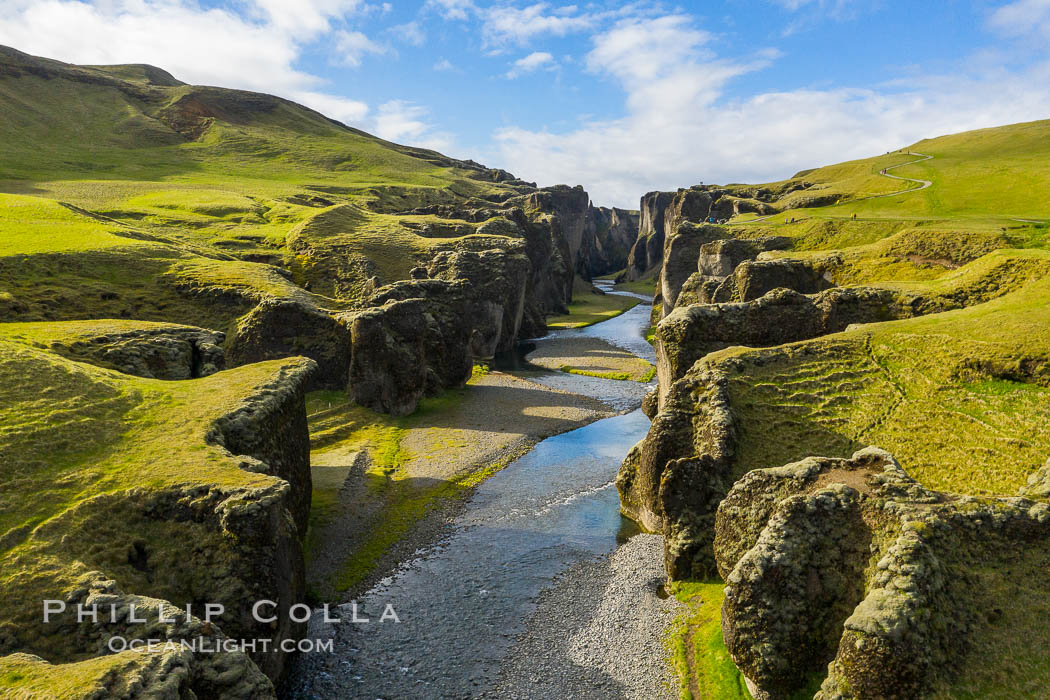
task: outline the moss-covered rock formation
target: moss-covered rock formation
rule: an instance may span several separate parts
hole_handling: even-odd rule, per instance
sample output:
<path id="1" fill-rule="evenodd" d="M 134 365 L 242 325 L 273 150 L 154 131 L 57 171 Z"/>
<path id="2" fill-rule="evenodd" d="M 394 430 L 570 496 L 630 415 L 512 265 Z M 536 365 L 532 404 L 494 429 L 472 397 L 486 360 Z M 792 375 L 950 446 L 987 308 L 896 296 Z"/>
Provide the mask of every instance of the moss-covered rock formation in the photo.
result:
<path id="1" fill-rule="evenodd" d="M 988 684 L 994 670 L 1022 662 L 996 643 L 1002 636 L 1020 636 L 1031 649 L 1046 649 L 1050 636 L 1039 603 L 1050 591 L 1044 576 L 1032 575 L 1050 565 L 1050 505 L 1022 498 L 981 499 L 929 490 L 908 476 L 888 453 L 870 447 L 846 459 L 809 458 L 783 467 L 751 471 L 736 483 L 718 509 L 714 548 L 718 567 L 727 584 L 722 620 L 726 646 L 757 698 L 787 698 L 808 686 L 813 676 L 826 676 L 817 698 L 825 699 L 951 696 L 1022 696 L 1048 682 L 1044 662 Z M 1034 607 L 1034 619 L 1021 620 Z"/>
<path id="2" fill-rule="evenodd" d="M 296 638 L 304 631 L 286 613 L 305 597 L 301 546 L 310 504 L 309 457 L 304 392 L 317 365 L 303 358 L 259 363 L 182 382 L 136 377 L 64 357 L 53 350 L 75 349 L 89 334 L 87 323 L 63 324 L 3 324 L 0 357 L 5 413 L 0 450 L 3 475 L 0 497 L 6 505 L 0 525 L 1 569 L 6 600 L 0 623 L 0 653 L 33 654 L 59 666 L 45 673 L 59 686 L 98 675 L 98 683 L 119 682 L 101 671 L 123 665 L 145 675 L 154 683 L 205 696 L 262 697 L 272 692 L 271 680 L 280 678 L 288 653 L 278 649 L 212 654 L 185 651 L 131 664 L 127 656 L 111 658 L 112 663 L 92 662 L 114 635 L 137 639 L 270 639 L 273 643 Z M 119 323 L 100 325 L 95 338 L 185 338 L 186 330 Z M 31 688 L 42 663 L 22 655 L 4 659 L 11 672 L 0 679 L 7 688 Z M 126 616 L 131 603 L 143 614 L 161 608 L 183 610 L 170 622 L 135 624 Z M 255 621 L 245 601 L 274 600 L 280 613 L 275 625 Z M 225 605 L 226 613 L 210 625 L 197 619 L 205 602 Z M 67 612 L 43 623 L 43 600 L 63 601 Z M 98 618 L 77 620 L 76 605 L 101 605 Z"/>
<path id="3" fill-rule="evenodd" d="M 1050 328 L 1043 307 L 1047 293 L 1046 279 L 1033 279 L 1010 294 L 966 308 L 891 322 L 864 324 L 846 331 L 769 349 L 731 348 L 705 355 L 701 348 L 674 364 L 661 360 L 661 402 L 649 434 L 625 460 L 618 482 L 623 510 L 649 528 L 666 534 L 668 573 L 675 578 L 701 577 L 714 570 L 711 546 L 714 512 L 734 482 L 750 470 L 819 454 L 847 456 L 861 445 L 875 443 L 891 450 L 909 465 L 909 471 L 927 487 L 973 494 L 1015 492 L 1050 455 L 1050 415 L 1040 406 L 1050 385 Z M 985 457 L 981 468 L 954 468 L 947 465 L 964 464 L 975 450 Z M 701 306 L 676 310 L 675 315 L 692 312 L 702 319 L 719 309 Z M 793 333 L 806 317 L 791 317 L 784 327 Z M 771 299 L 804 300 L 808 297 L 774 292 Z M 828 291 L 848 300 L 857 290 Z M 881 310 L 875 302 L 857 307 Z M 673 326 L 674 314 L 660 325 Z M 693 342 L 706 340 L 701 332 Z"/>

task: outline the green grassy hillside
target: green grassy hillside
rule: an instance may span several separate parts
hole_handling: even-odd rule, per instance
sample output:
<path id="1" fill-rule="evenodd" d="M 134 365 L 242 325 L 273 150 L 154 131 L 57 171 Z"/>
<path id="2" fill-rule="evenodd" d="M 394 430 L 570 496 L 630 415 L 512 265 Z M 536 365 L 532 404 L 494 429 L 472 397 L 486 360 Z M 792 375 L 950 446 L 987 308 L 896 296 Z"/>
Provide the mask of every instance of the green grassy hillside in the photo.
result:
<path id="1" fill-rule="evenodd" d="M 200 258 L 291 264 L 288 236 L 341 236 L 355 240 L 358 250 L 379 260 L 383 283 L 404 277 L 415 262 L 414 254 L 436 244 L 414 231 L 425 223 L 388 214 L 475 196 L 505 197 L 518 192 L 511 186 L 495 183 L 492 171 L 428 151 L 399 146 L 347 127 L 290 101 L 256 93 L 186 85 L 150 66 L 77 67 L 0 48 L 0 142 L 6 144 L 0 162 L 0 302 L 13 295 L 38 306 L 29 288 L 39 288 L 41 258 L 6 267 L 9 257 L 77 252 L 81 276 L 69 289 L 91 286 L 87 279 L 112 280 L 112 269 L 123 269 L 125 278 L 146 286 L 167 268 L 140 262 L 148 258 Z M 328 210 L 348 204 L 361 214 L 334 221 Z M 136 317 L 175 320 L 122 308 Z M 208 319 L 183 318 L 177 320 L 200 323 Z M 65 316 L 84 317 L 83 310 Z"/>
<path id="2" fill-rule="evenodd" d="M 868 243 L 892 232 L 894 227 L 918 227 L 938 230 L 963 228 L 973 231 L 999 232 L 1003 229 L 1019 243 L 1043 246 L 1046 241 L 1046 224 L 1050 219 L 1050 121 L 1037 121 L 926 139 L 890 154 L 804 171 L 788 181 L 763 186 L 778 191 L 792 184 L 808 184 L 805 189 L 790 193 L 775 203 L 783 212 L 767 218 L 743 215 L 732 223 L 750 223 L 748 228 L 770 228 L 803 241 L 803 247 L 826 248 Z M 835 197 L 840 203 L 819 207 L 797 208 L 817 193 Z M 918 183 L 888 178 L 879 173 L 889 167 L 889 174 L 933 183 L 921 190 Z M 932 158 L 900 167 L 892 167 L 919 159 L 914 154 L 928 155 Z"/>

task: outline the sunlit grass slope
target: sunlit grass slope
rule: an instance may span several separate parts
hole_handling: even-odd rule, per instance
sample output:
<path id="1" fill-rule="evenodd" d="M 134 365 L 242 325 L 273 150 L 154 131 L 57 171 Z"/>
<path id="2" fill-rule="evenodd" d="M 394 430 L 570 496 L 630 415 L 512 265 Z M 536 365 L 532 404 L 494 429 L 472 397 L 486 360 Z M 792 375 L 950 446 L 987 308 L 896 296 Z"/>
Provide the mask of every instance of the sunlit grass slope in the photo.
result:
<path id="1" fill-rule="evenodd" d="M 1050 121 L 1037 121 L 926 139 L 890 154 L 804 171 L 792 179 L 815 185 L 803 192 L 792 193 L 778 203 L 783 212 L 743 227 L 750 236 L 762 231 L 796 238 L 798 249 L 830 249 L 870 243 L 905 229 L 919 229 L 936 234 L 955 231 L 1003 233 L 1013 247 L 1044 247 L 1047 243 L 1047 225 L 1050 220 Z M 933 158 L 892 169 L 892 175 L 932 182 L 931 186 L 921 190 L 918 183 L 892 179 L 879 175 L 882 169 L 918 159 L 911 153 L 929 155 Z M 830 194 L 839 202 L 820 207 L 792 208 L 812 194 Z M 740 224 L 756 218 L 753 214 L 737 218 Z M 785 183 L 775 183 L 769 187 L 783 187 Z M 902 191 L 891 196 L 875 196 Z"/>
<path id="2" fill-rule="evenodd" d="M 305 107 L 270 95 L 183 84 L 160 69 L 144 66 L 74 67 L 0 47 L 0 193 L 8 193 L 0 202 L 0 255 L 95 249 L 119 243 L 102 234 L 124 227 L 195 254 L 256 260 L 278 258 L 289 233 L 325 207 L 350 202 L 377 210 L 406 210 L 463 196 L 484 195 L 504 189 L 478 173 L 477 167 L 429 151 L 399 146 L 347 127 Z M 96 221 L 54 211 L 62 202 L 100 217 Z M 39 198 L 34 212 L 31 204 L 10 195 Z M 29 224 L 47 220 L 47 227 Z M 49 231 L 62 223 L 62 232 Z"/>

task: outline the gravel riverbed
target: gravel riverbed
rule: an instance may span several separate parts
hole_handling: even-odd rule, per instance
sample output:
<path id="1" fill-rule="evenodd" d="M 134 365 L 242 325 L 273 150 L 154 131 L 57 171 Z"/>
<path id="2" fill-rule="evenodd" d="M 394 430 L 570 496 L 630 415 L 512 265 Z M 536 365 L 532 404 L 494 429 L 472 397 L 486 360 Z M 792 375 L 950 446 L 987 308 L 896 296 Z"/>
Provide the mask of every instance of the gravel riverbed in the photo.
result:
<path id="1" fill-rule="evenodd" d="M 640 534 L 632 537 L 612 554 L 580 563 L 566 571 L 552 587 L 541 593 L 535 614 L 526 622 L 527 631 L 519 636 L 502 668 L 496 688 L 482 697 L 522 700 L 560 700 L 566 698 L 623 698 L 631 700 L 655 700 L 675 698 L 674 681 L 667 664 L 664 637 L 670 624 L 682 606 L 674 597 L 661 596 L 659 590 L 665 579 L 662 563 L 663 539 L 658 535 Z"/>

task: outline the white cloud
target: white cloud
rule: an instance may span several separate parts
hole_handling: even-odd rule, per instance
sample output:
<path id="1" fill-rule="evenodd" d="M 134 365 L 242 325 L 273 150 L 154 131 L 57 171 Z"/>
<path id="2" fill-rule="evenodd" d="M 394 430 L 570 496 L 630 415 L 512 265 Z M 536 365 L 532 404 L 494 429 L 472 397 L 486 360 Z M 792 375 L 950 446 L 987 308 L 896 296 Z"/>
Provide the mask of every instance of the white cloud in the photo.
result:
<path id="1" fill-rule="evenodd" d="M 287 95 L 291 99 L 313 109 L 332 119 L 348 124 L 363 125 L 369 113 L 369 108 L 366 103 L 342 97 L 313 91 L 297 91 Z"/>
<path id="2" fill-rule="evenodd" d="M 182 80 L 193 83 L 217 85 L 284 94 L 317 86 L 318 79 L 293 67 L 300 48 L 287 31 L 272 24 L 256 22 L 224 9 L 207 9 L 173 0 L 116 0 L 95 5 L 69 0 L 16 0 L 8 2 L 0 18 L 0 43 L 34 54 L 81 64 L 150 63 L 166 69 Z"/>
<path id="3" fill-rule="evenodd" d="M 421 46 L 425 43 L 426 35 L 418 22 L 413 21 L 407 23 L 393 26 L 389 28 L 389 31 L 403 41 L 414 46 Z"/>
<path id="4" fill-rule="evenodd" d="M 293 3 L 286 0 L 251 0 L 250 7 L 269 21 L 272 26 L 281 30 L 297 34 L 302 39 L 307 39 L 329 31 L 331 20 L 341 18 L 359 9 L 361 5 L 360 0 L 297 0 Z"/>
<path id="5" fill-rule="evenodd" d="M 711 39 L 710 33 L 691 28 L 689 18 L 683 15 L 670 15 L 650 20 L 623 20 L 612 29 L 594 37 L 594 48 L 586 57 L 587 67 L 592 70 L 606 72 L 623 81 L 627 87 L 652 79 L 674 67 L 695 59 L 701 46 Z"/>
<path id="6" fill-rule="evenodd" d="M 336 49 L 340 55 L 341 61 L 346 65 L 353 67 L 359 67 L 362 63 L 363 57 L 367 54 L 383 54 L 389 51 L 387 47 L 374 41 L 359 31 L 343 31 L 336 33 Z"/>
<path id="7" fill-rule="evenodd" d="M 621 118 L 587 122 L 568 132 L 533 131 L 511 126 L 496 132 L 496 152 L 490 162 L 543 185 L 582 183 L 597 203 L 636 208 L 640 194 L 650 190 L 670 190 L 698 182 L 766 182 L 782 179 L 801 169 L 877 154 L 927 137 L 1050 116 L 1050 93 L 1032 88 L 1050 82 L 1050 66 L 1036 64 L 1020 72 L 962 63 L 956 76 L 932 76 L 862 89 L 803 89 L 761 93 L 745 99 L 726 99 L 726 87 L 733 79 L 775 61 L 777 52 L 760 52 L 746 59 L 728 60 L 709 51 L 710 36 L 678 14 L 646 20 L 629 20 L 594 38 L 594 47 L 585 59 L 588 70 L 616 79 L 624 89 L 625 114 Z"/>
<path id="8" fill-rule="evenodd" d="M 421 118 L 426 114 L 425 108 L 402 100 L 385 102 L 380 106 L 377 121 L 376 135 L 386 140 L 395 141 L 409 137 L 417 137 L 423 134 L 429 127 Z"/>
<path id="9" fill-rule="evenodd" d="M 791 11 L 797 11 L 804 8 L 812 7 L 820 10 L 825 11 L 833 17 L 840 17 L 845 15 L 858 4 L 856 0 L 771 0 L 776 4 L 781 6 Z M 869 0 L 868 4 L 872 4 Z"/>
<path id="10" fill-rule="evenodd" d="M 570 33 L 582 31 L 594 27 L 598 17 L 588 14 L 580 14 L 576 6 L 567 6 L 548 11 L 550 6 L 541 2 L 522 8 L 510 6 L 500 6 L 489 8 L 485 13 L 483 24 L 481 29 L 483 46 L 498 50 L 508 45 L 526 45 L 535 35 L 554 36 L 563 36 Z"/>
<path id="11" fill-rule="evenodd" d="M 427 108 L 404 100 L 393 100 L 380 105 L 377 114 L 372 122 L 372 131 L 379 137 L 389 141 L 414 145 L 444 151 L 452 145 L 452 140 L 448 135 L 434 132 L 432 125 L 425 120 Z"/>
<path id="12" fill-rule="evenodd" d="M 455 70 L 455 67 L 448 59 L 442 58 L 433 65 L 433 70 L 438 71 L 450 71 Z"/>
<path id="13" fill-rule="evenodd" d="M 549 70 L 556 68 L 556 63 L 552 55 L 547 52 L 534 52 L 529 55 L 515 61 L 505 76 L 509 79 L 513 79 L 525 74 L 533 72 L 542 68 Z"/>
<path id="14" fill-rule="evenodd" d="M 436 11 L 446 19 L 457 20 L 465 20 L 478 9 L 471 0 L 426 0 L 423 8 Z"/>
<path id="15" fill-rule="evenodd" d="M 1003 6 L 995 10 L 990 17 L 989 23 L 992 28 L 1010 36 L 1041 35 L 1045 38 L 1050 38 L 1050 0 L 1019 0 Z"/>

